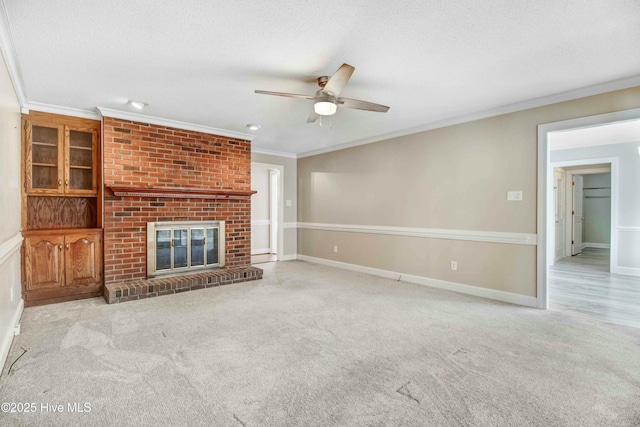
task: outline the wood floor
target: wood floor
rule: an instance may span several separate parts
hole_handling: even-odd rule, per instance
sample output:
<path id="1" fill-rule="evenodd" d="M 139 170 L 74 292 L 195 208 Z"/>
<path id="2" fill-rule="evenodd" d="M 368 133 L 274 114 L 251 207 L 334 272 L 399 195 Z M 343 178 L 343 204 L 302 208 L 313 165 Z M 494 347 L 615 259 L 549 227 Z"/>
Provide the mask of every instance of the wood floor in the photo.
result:
<path id="1" fill-rule="evenodd" d="M 549 270 L 549 286 L 550 308 L 555 310 L 570 311 L 576 314 L 610 322 L 640 328 L 640 277 L 625 276 L 609 273 L 609 249 L 585 248 L 582 254 L 564 258 L 556 262 Z"/>

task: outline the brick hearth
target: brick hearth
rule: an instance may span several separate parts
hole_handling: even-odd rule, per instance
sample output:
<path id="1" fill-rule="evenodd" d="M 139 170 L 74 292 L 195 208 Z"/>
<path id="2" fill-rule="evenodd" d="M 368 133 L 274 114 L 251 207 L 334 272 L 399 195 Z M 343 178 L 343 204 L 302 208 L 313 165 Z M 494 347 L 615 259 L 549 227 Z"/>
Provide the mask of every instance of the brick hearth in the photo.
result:
<path id="1" fill-rule="evenodd" d="M 186 275 L 151 279 L 147 280 L 139 280 L 106 284 L 104 291 L 104 298 L 109 304 L 129 301 L 195 290 L 260 279 L 264 273 L 261 269 L 250 266 L 224 269 Z"/>

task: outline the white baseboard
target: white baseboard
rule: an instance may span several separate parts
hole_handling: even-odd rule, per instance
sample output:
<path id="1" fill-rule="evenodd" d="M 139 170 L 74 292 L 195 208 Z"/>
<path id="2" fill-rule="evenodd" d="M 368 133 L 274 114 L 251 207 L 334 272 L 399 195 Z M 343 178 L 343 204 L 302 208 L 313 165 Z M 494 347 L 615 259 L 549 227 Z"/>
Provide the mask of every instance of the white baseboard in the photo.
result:
<path id="1" fill-rule="evenodd" d="M 456 292 L 500 301 L 530 307 L 537 308 L 537 298 L 533 297 L 479 287 L 423 277 L 385 270 L 368 267 L 336 261 L 308 256 L 299 254 L 297 258 L 300 260 L 324 265 L 331 266 L 392 279 Z"/>
<path id="2" fill-rule="evenodd" d="M 3 368 L 7 358 L 14 336 L 14 331 L 15 327 L 19 322 L 21 318 L 24 308 L 24 300 L 20 299 L 18 306 L 13 318 L 12 317 L 11 322 L 5 330 L 1 331 L 2 335 L 0 343 L 0 367 Z M 0 373 L 3 371 L 0 369 Z"/>
<path id="3" fill-rule="evenodd" d="M 270 254 L 272 253 L 271 248 L 261 248 L 263 249 L 259 249 L 251 250 L 251 255 L 259 255 Z"/>
<path id="4" fill-rule="evenodd" d="M 640 276 L 640 268 L 626 267 L 617 266 L 615 270 L 616 274 L 632 276 Z"/>
<path id="5" fill-rule="evenodd" d="M 582 245 L 586 248 L 597 248 L 610 249 L 610 244 L 602 243 L 594 243 L 586 242 Z"/>
<path id="6" fill-rule="evenodd" d="M 287 261 L 296 260 L 298 259 L 298 255 L 294 254 L 290 254 L 292 255 L 284 255 L 279 258 L 280 261 Z"/>

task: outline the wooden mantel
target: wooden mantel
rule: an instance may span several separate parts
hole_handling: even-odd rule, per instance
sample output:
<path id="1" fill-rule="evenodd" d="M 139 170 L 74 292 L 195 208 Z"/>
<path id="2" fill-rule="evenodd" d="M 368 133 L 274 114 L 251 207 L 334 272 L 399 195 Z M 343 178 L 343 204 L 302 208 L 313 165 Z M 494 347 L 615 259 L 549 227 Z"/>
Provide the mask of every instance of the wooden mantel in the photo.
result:
<path id="1" fill-rule="evenodd" d="M 185 188 L 177 187 L 149 187 L 127 186 L 110 186 L 106 188 L 109 188 L 115 196 L 128 197 L 165 198 L 189 198 L 212 199 L 237 200 L 245 200 L 250 199 L 251 195 L 257 193 L 257 191 L 246 191 L 213 189 Z"/>

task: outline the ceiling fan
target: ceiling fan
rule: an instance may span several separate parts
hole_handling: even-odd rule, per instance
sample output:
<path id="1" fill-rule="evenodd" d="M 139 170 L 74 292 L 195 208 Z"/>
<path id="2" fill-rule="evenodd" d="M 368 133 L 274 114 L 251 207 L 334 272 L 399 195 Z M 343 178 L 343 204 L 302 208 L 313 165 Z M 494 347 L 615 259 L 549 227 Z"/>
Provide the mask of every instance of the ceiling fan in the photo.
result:
<path id="1" fill-rule="evenodd" d="M 383 112 L 387 112 L 390 107 L 365 101 L 348 98 L 339 97 L 340 92 L 348 82 L 355 69 L 354 67 L 345 63 L 330 77 L 326 76 L 322 76 L 317 79 L 320 89 L 316 92 L 314 96 L 257 90 L 254 93 L 304 99 L 314 100 L 314 105 L 307 119 L 307 123 L 313 123 L 321 116 L 335 114 L 338 106 L 343 107 L 368 111 Z"/>

